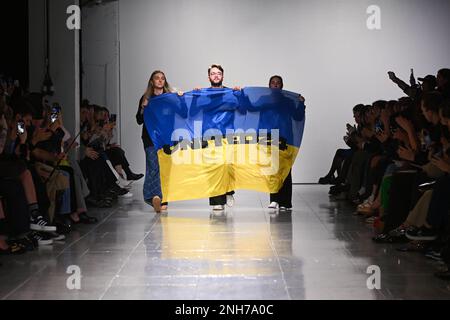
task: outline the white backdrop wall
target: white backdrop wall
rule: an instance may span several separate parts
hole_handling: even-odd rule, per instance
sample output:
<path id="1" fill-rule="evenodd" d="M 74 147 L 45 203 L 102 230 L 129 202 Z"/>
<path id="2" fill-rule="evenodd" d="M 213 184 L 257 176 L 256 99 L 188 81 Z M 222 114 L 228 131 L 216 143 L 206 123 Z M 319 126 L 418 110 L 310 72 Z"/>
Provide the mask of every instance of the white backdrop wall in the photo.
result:
<path id="1" fill-rule="evenodd" d="M 119 16 L 121 107 L 121 141 L 135 170 L 144 173 L 145 159 L 140 137 L 141 129 L 135 122 L 137 103 L 145 88 L 151 72 L 156 69 L 164 70 L 170 83 L 179 90 L 188 91 L 197 86 L 207 87 L 207 66 L 217 62 L 225 67 L 225 84 L 229 86 L 266 86 L 271 75 L 280 73 L 285 79 L 285 89 L 301 93 L 307 98 L 307 120 L 302 147 L 294 168 L 294 182 L 316 182 L 319 177 L 327 172 L 336 148 L 345 146 L 342 140 L 346 122 L 352 121 L 352 107 L 359 103 L 370 103 L 380 98 L 388 99 L 401 97 L 402 93 L 387 77 L 387 70 L 393 70 L 407 82 L 412 66 L 417 76 L 435 74 L 438 69 L 450 66 L 450 44 L 448 40 L 450 1 L 444 0 L 341 0 L 277 0 L 166 0 L 162 1 L 140 0 L 119 0 Z M 375 4 L 381 8 L 381 30 L 368 30 L 366 23 L 368 6 Z"/>

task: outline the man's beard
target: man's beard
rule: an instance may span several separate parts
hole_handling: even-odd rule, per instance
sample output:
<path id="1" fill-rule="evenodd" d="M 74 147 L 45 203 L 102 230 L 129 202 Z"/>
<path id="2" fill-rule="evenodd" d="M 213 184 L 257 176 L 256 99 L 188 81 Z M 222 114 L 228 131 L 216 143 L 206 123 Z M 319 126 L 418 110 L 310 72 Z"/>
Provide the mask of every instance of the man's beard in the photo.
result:
<path id="1" fill-rule="evenodd" d="M 220 83 L 215 83 L 211 81 L 210 81 L 212 89 L 213 88 L 217 88 L 222 87 L 223 81 L 218 82 Z"/>

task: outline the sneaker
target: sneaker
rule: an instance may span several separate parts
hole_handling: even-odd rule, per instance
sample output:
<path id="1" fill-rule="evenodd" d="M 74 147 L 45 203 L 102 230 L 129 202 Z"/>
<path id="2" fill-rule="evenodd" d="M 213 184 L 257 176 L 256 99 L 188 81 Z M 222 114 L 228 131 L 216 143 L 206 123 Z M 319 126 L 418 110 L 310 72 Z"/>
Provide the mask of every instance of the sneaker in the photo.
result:
<path id="1" fill-rule="evenodd" d="M 227 195 L 226 198 L 227 199 L 226 202 L 227 206 L 232 207 L 234 205 L 235 199 L 234 201 L 234 196 L 232 195 Z"/>
<path id="2" fill-rule="evenodd" d="M 121 188 L 126 188 L 130 186 L 134 181 L 125 180 L 119 177 L 120 178 L 116 181 L 116 185 Z"/>
<path id="3" fill-rule="evenodd" d="M 365 222 L 366 224 L 370 224 L 373 225 L 375 221 L 376 217 L 374 216 L 372 216 L 367 218 L 366 217 Z"/>
<path id="4" fill-rule="evenodd" d="M 51 236 L 49 234 L 38 232 L 34 232 L 33 235 L 32 235 L 35 240 L 37 240 L 39 246 L 46 246 L 51 245 L 53 244 L 53 240 Z"/>
<path id="5" fill-rule="evenodd" d="M 436 261 L 443 261 L 442 256 L 441 258 L 441 253 L 437 251 L 431 250 L 429 252 L 428 250 L 425 254 L 426 257 L 432 259 Z"/>
<path id="6" fill-rule="evenodd" d="M 403 226 L 401 226 L 395 229 L 390 231 L 389 234 L 390 236 L 395 237 L 402 237 L 406 235 L 407 229 Z"/>
<path id="7" fill-rule="evenodd" d="M 111 190 L 113 192 L 118 196 L 121 196 L 127 194 L 129 192 L 126 188 L 122 188 L 118 186 L 114 186 Z"/>
<path id="8" fill-rule="evenodd" d="M 133 196 L 134 195 L 130 192 L 128 190 L 127 192 L 121 195 L 119 195 L 119 198 L 132 198 Z"/>
<path id="9" fill-rule="evenodd" d="M 66 238 L 67 237 L 63 234 L 59 234 L 55 232 L 50 232 L 52 233 L 48 233 L 48 234 L 54 242 L 57 241 L 64 241 Z"/>
<path id="10" fill-rule="evenodd" d="M 44 220 L 42 216 L 39 216 L 35 218 L 31 217 L 30 229 L 34 231 L 48 232 L 52 232 L 56 231 L 56 226 L 50 226 L 48 222 Z"/>
<path id="11" fill-rule="evenodd" d="M 279 204 L 276 202 L 271 202 L 269 206 L 267 207 L 270 209 L 275 209 L 273 210 L 279 209 Z"/>
<path id="12" fill-rule="evenodd" d="M 425 227 L 421 227 L 421 228 L 415 230 L 409 231 L 406 232 L 406 237 L 411 240 L 424 241 L 432 241 L 434 240 L 438 237 L 436 233 L 433 229 L 429 229 Z"/>
<path id="13" fill-rule="evenodd" d="M 224 211 L 225 207 L 224 205 L 216 205 L 212 206 L 213 211 Z"/>
<path id="14" fill-rule="evenodd" d="M 319 178 L 319 179 L 318 183 L 324 185 L 334 184 L 335 183 L 335 179 L 334 176 L 326 176 Z"/>
<path id="15" fill-rule="evenodd" d="M 388 234 L 384 233 L 382 233 L 372 238 L 373 241 L 377 243 L 387 243 L 389 242 L 391 238 Z"/>
<path id="16" fill-rule="evenodd" d="M 144 174 L 137 174 L 131 173 L 131 175 L 127 175 L 127 179 L 130 181 L 136 181 L 142 179 L 144 176 Z"/>

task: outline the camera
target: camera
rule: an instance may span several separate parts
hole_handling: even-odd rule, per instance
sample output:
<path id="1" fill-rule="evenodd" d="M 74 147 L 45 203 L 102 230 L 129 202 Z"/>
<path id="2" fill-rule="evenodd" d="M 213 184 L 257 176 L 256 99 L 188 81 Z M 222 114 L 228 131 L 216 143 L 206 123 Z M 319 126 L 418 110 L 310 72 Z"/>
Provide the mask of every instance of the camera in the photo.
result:
<path id="1" fill-rule="evenodd" d="M 22 121 L 18 121 L 17 126 L 17 134 L 20 135 L 24 134 L 25 132 L 25 123 Z"/>

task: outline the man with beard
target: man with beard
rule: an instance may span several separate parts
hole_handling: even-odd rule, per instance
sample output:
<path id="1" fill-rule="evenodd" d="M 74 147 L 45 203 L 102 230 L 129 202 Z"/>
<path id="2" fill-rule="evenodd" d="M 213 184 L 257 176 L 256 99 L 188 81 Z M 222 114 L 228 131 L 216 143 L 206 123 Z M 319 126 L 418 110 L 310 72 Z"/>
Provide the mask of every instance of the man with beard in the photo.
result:
<path id="1" fill-rule="evenodd" d="M 222 66 L 214 64 L 209 67 L 208 72 L 208 79 L 210 82 L 210 89 L 221 89 L 228 88 L 223 86 L 224 70 Z M 225 194 L 219 196 L 211 197 L 210 200 L 210 204 L 214 211 L 223 211 L 226 204 L 231 207 L 234 203 L 234 190 Z M 212 121 L 214 124 L 224 130 L 228 123 L 233 123 L 233 121 L 228 121 L 231 119 L 222 119 L 215 121 L 215 117 L 213 115 Z M 203 131 L 207 131 L 205 125 L 212 125 L 204 123 Z M 233 90 L 240 90 L 240 87 L 234 87 Z"/>

